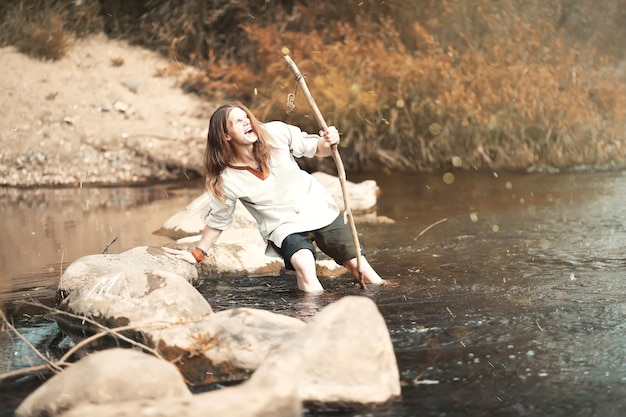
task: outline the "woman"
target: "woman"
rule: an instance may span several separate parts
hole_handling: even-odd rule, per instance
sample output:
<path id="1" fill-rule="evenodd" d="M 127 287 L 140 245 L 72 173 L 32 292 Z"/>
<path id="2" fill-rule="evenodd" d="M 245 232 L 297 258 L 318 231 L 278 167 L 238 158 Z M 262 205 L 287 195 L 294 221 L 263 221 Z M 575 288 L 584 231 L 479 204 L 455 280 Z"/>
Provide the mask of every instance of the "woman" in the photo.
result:
<path id="1" fill-rule="evenodd" d="M 286 268 L 296 272 L 298 289 L 307 292 L 324 291 L 316 275 L 314 240 L 319 249 L 347 268 L 357 280 L 359 276 L 355 250 L 350 232 L 332 196 L 312 175 L 299 168 L 294 157 L 330 156 L 330 145 L 339 143 L 339 134 L 334 126 L 319 135 L 310 135 L 301 131 L 298 127 L 276 121 L 263 124 L 257 120 L 247 107 L 236 101 L 222 105 L 211 115 L 204 159 L 207 189 L 213 197 L 210 213 L 205 220 L 206 225 L 197 246 L 192 252 L 170 249 L 166 250 L 189 263 L 200 262 L 225 229 L 232 224 L 236 201 L 241 201 L 255 219 L 260 233 L 268 243 L 268 247 L 277 251 L 284 260 Z M 377 284 L 383 281 L 365 259 L 361 257 L 361 271 L 364 282 Z"/>

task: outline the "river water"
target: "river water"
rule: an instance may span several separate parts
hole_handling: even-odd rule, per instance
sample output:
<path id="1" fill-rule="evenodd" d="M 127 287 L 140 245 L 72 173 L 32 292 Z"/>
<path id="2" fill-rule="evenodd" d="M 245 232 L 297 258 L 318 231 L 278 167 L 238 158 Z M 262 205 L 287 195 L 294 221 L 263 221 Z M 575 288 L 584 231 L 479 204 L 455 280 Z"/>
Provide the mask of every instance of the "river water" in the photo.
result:
<path id="1" fill-rule="evenodd" d="M 626 415 L 626 210 L 626 172 L 535 174 L 496 172 L 455 172 L 453 176 L 440 174 L 390 175 L 363 175 L 349 180 L 376 179 L 381 189 L 377 213 L 394 219 L 394 225 L 357 225 L 371 264 L 393 285 L 360 289 L 344 278 L 324 279 L 325 294 L 307 297 L 294 290 L 293 277 L 246 278 L 206 282 L 199 288 L 216 311 L 239 306 L 262 308 L 307 320 L 326 305 L 346 295 L 363 295 L 374 299 L 387 322 L 401 373 L 402 397 L 384 407 L 352 411 L 306 411 L 309 416 L 588 416 L 609 417 Z M 197 180 L 185 183 L 126 188 L 51 190 L 0 190 L 4 240 L 0 240 L 0 300 L 19 330 L 38 346 L 56 333 L 56 326 L 41 319 L 36 310 L 16 306 L 17 301 L 30 298 L 52 303 L 55 286 L 64 267 L 80 256 L 105 251 L 116 253 L 134 246 L 166 244 L 168 239 L 151 234 L 168 218 L 200 194 L 202 185 Z M 36 360 L 23 343 L 0 332 L 0 371 L 26 366 Z M 36 383 L 0 394 L 0 415 L 10 415 L 11 411 Z"/>

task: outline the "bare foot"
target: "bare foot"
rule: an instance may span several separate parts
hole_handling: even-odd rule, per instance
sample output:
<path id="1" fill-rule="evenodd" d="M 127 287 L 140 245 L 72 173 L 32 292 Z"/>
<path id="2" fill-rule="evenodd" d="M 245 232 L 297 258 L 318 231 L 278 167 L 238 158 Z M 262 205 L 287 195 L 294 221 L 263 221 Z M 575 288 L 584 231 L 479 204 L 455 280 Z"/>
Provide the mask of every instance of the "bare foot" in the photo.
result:
<path id="1" fill-rule="evenodd" d="M 365 284 L 378 285 L 386 285 L 388 282 L 381 278 L 373 280 L 365 278 L 364 281 Z M 357 278 L 353 278 L 353 283 L 360 284 L 359 280 Z"/>
<path id="2" fill-rule="evenodd" d="M 379 276 L 377 275 L 374 277 L 364 277 L 364 282 L 367 284 L 376 284 L 374 285 L 382 284 L 386 281 Z"/>

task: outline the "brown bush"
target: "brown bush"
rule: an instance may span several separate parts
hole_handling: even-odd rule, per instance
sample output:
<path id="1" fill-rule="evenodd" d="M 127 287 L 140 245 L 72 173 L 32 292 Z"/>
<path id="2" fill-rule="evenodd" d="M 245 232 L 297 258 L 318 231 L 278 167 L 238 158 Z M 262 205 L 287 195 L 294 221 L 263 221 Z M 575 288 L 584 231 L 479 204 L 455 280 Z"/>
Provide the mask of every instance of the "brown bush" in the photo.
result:
<path id="1" fill-rule="evenodd" d="M 25 54 L 38 58 L 56 60 L 64 56 L 73 36 L 82 36 L 102 30 L 99 4 L 97 0 L 85 0 L 81 2 L 42 0 L 25 0 L 21 1 L 9 0 L 0 6 L 0 45 L 12 44 Z"/>
<path id="2" fill-rule="evenodd" d="M 359 168 L 371 168 L 382 164 L 389 167 L 427 169 L 447 167 L 454 155 L 462 156 L 466 167 L 525 168 L 537 164 L 557 166 L 623 164 L 626 158 L 623 141 L 626 116 L 626 87 L 612 57 L 566 36 L 558 24 L 562 11 L 548 9 L 542 1 L 526 2 L 525 15 L 521 14 L 513 2 L 498 2 L 498 9 L 492 1 L 482 0 L 468 5 L 463 1 L 441 3 L 457 5 L 439 16 L 449 22 L 468 22 L 457 13 L 471 16 L 472 27 L 462 28 L 445 46 L 422 24 L 413 22 L 413 35 L 400 34 L 393 20 L 386 18 L 376 22 L 356 18 L 354 26 L 338 23 L 333 29 L 336 40 L 330 43 L 320 32 L 277 31 L 272 26 L 248 25 L 246 34 L 259 45 L 259 60 L 264 70 L 264 78 L 248 85 L 248 92 L 239 93 L 250 102 L 249 90 L 265 87 L 253 100 L 266 118 L 284 118 L 284 98 L 290 75 L 281 61 L 278 46 L 287 45 L 302 71 L 309 76 L 308 82 L 323 113 L 341 128 L 350 164 Z M 442 24 L 430 20 L 428 25 L 437 27 Z M 293 118 L 302 124 L 303 114 Z M 406 45 L 406 39 L 414 40 L 415 45 Z M 301 111 L 308 111 L 302 100 Z M 544 17 L 535 20 L 537 13 Z"/>

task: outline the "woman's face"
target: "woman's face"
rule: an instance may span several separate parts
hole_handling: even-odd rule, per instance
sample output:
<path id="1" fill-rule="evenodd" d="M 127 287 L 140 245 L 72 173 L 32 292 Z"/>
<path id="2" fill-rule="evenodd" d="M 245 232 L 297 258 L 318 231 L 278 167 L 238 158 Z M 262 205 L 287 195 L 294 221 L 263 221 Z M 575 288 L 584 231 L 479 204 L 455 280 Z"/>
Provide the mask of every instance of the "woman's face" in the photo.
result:
<path id="1" fill-rule="evenodd" d="M 236 146 L 246 146 L 255 143 L 259 138 L 252 128 L 250 120 L 245 112 L 241 108 L 235 107 L 229 112 L 228 119 L 228 132 L 226 139 L 232 142 Z"/>

